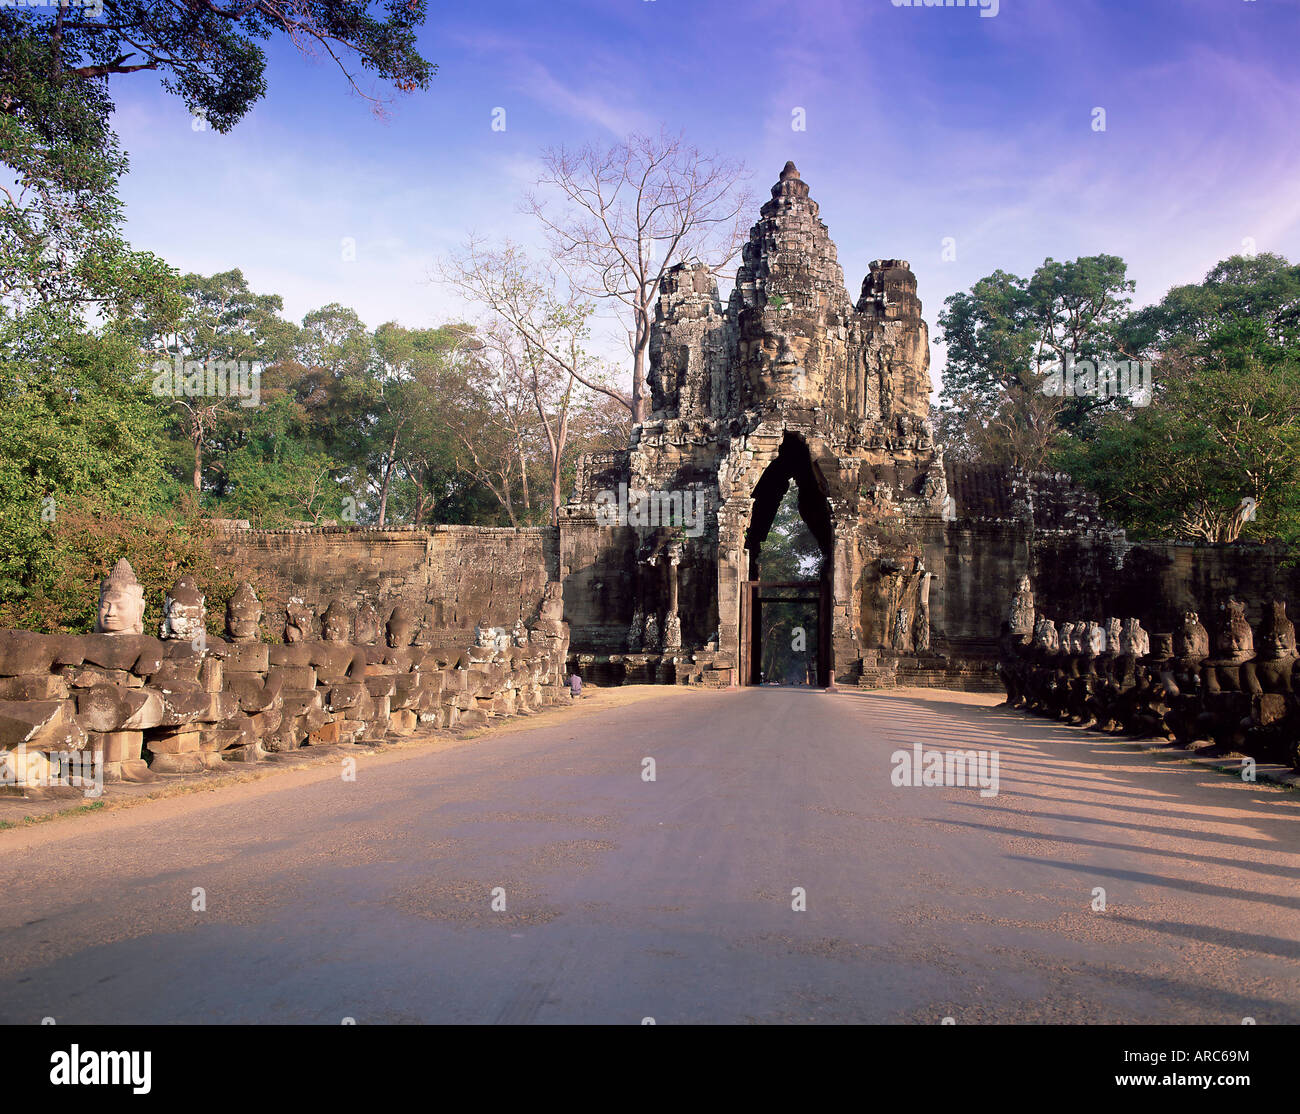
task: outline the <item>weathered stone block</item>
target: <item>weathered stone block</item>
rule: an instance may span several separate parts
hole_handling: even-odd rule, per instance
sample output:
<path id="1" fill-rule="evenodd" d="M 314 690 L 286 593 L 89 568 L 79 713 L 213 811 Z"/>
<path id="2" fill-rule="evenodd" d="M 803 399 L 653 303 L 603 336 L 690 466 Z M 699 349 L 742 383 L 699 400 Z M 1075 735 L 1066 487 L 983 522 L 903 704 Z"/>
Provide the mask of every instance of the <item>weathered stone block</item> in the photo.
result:
<path id="1" fill-rule="evenodd" d="M 75 705 L 71 700 L 59 701 L 0 701 L 0 748 L 9 749 L 25 743 L 29 749 L 66 750 L 78 750 L 87 744 L 85 730 L 74 721 Z"/>
<path id="2" fill-rule="evenodd" d="M 146 750 L 155 755 L 172 755 L 199 751 L 202 739 L 201 730 L 196 726 L 189 725 L 173 729 L 162 728 L 151 731 L 145 741 Z"/>
<path id="3" fill-rule="evenodd" d="M 214 657 L 208 657 L 202 664 L 199 673 L 199 683 L 203 690 L 210 694 L 220 693 L 223 689 L 224 666 L 221 659 Z"/>
<path id="4" fill-rule="evenodd" d="M 77 691 L 76 700 L 78 721 L 89 730 L 96 732 L 112 732 L 122 730 L 140 730 L 157 726 L 163 722 L 165 710 L 162 694 L 152 690 L 120 688 L 112 685 L 98 685 L 93 688 Z"/>
<path id="5" fill-rule="evenodd" d="M 396 690 L 396 679 L 392 676 L 367 676 L 364 682 L 367 691 L 375 698 L 384 698 L 392 696 Z"/>
<path id="6" fill-rule="evenodd" d="M 320 710 L 323 706 L 322 694 L 318 691 L 314 689 L 305 691 L 285 691 L 281 694 L 283 713 L 288 717 L 295 717 L 305 714 L 311 710 Z"/>
<path id="7" fill-rule="evenodd" d="M 61 700 L 69 697 L 68 687 L 62 677 L 58 674 L 0 677 L 0 700 L 29 701 Z"/>
<path id="8" fill-rule="evenodd" d="M 340 742 L 341 722 L 337 720 L 322 725 L 307 736 L 307 744 L 309 745 Z"/>
<path id="9" fill-rule="evenodd" d="M 271 670 L 270 677 L 280 679 L 285 689 L 298 690 L 311 690 L 316 687 L 318 678 L 316 668 L 309 666 L 276 666 Z"/>
<path id="10" fill-rule="evenodd" d="M 59 639 L 25 631 L 3 630 L 0 634 L 0 676 L 11 676 L 48 673 L 58 653 Z"/>
<path id="11" fill-rule="evenodd" d="M 138 730 L 126 730 L 110 732 L 89 734 L 90 744 L 95 750 L 102 750 L 104 762 L 119 764 L 126 761 L 139 760 L 142 756 L 143 732 Z"/>
<path id="12" fill-rule="evenodd" d="M 261 676 L 255 673 L 234 674 L 227 672 L 223 679 L 225 691 L 232 694 L 238 699 L 240 708 L 243 712 L 254 713 L 263 711 L 270 707 L 279 696 L 279 692 L 273 688 L 269 691 Z"/>
<path id="13" fill-rule="evenodd" d="M 155 773 L 172 774 L 185 774 L 201 772 L 206 768 L 205 756 L 197 750 L 181 753 L 156 753 L 150 765 L 150 770 Z"/>
<path id="14" fill-rule="evenodd" d="M 269 656 L 270 646 L 264 643 L 230 643 L 225 663 L 227 671 L 266 673 L 270 665 Z"/>
<path id="15" fill-rule="evenodd" d="M 227 694 L 230 700 L 229 711 L 225 714 L 214 708 L 215 696 L 199 691 L 175 691 L 162 693 L 163 711 L 159 725 L 165 727 L 171 727 L 203 721 L 213 721 L 227 718 L 238 710 L 238 701 L 234 694 Z"/>
<path id="16" fill-rule="evenodd" d="M 95 666 L 64 667 L 61 678 L 70 687 L 76 689 L 105 685 L 119 687 L 144 687 L 144 680 L 128 671 L 107 669 Z"/>
<path id="17" fill-rule="evenodd" d="M 366 694 L 365 686 L 360 683 L 333 684 L 329 689 L 325 700 L 327 707 L 331 710 L 349 709 L 358 705 Z"/>
<path id="18" fill-rule="evenodd" d="M 269 666 L 276 667 L 304 667 L 310 665 L 313 657 L 313 643 L 295 643 L 282 645 L 271 645 L 267 647 Z"/>
<path id="19" fill-rule="evenodd" d="M 405 709 L 401 709 L 392 713 L 389 720 L 389 732 L 400 737 L 405 737 L 414 733 L 417 725 L 417 718 L 414 712 Z"/>

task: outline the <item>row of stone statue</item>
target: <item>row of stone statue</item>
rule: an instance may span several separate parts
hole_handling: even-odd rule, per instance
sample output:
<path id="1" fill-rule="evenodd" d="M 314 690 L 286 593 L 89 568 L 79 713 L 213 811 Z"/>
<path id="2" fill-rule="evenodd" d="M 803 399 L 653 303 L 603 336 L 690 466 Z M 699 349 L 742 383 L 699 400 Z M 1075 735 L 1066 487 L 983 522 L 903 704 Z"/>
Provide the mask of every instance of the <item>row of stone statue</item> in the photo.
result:
<path id="1" fill-rule="evenodd" d="M 283 645 L 259 640 L 262 607 L 250 585 L 242 584 L 226 606 L 226 639 L 206 636 L 204 598 L 190 577 L 182 577 L 165 596 L 160 638 L 143 634 L 144 593 L 128 562 L 123 559 L 102 582 L 95 634 L 73 635 L 0 630 L 0 781 L 43 791 L 62 756 L 74 753 L 100 755 L 104 781 L 147 781 L 161 774 L 192 774 L 232 760 L 247 762 L 303 746 L 386 742 L 411 735 L 420 724 L 432 729 L 482 726 L 490 717 L 527 714 L 569 698 L 564 684 L 569 638 L 560 583 L 549 582 L 535 615 L 511 631 L 479 624 L 473 643 L 459 630 L 419 629 L 414 615 L 400 602 L 392 608 L 380 643 L 378 613 L 367 603 L 353 609 L 335 600 L 321 614 L 319 638 L 311 638 L 314 617 L 298 598 L 289 601 Z"/>
<path id="2" fill-rule="evenodd" d="M 385 623 L 370 602 L 362 602 L 352 609 L 337 599 L 331 601 L 320 616 L 321 641 L 374 646 L 382 641 L 394 648 L 413 644 L 419 621 L 403 603 L 396 604 Z M 96 632 L 110 634 L 143 634 L 144 591 L 128 561 L 121 559 L 101 584 Z M 191 577 L 182 575 L 164 597 L 160 636 L 163 640 L 198 642 L 205 638 L 206 618 L 205 598 Z M 259 641 L 263 609 L 251 585 L 243 581 L 227 602 L 225 618 L 226 637 L 233 642 Z M 287 645 L 312 640 L 314 612 L 300 597 L 291 597 L 286 607 L 282 638 Z M 509 636 L 481 622 L 476 627 L 475 645 L 504 647 L 510 641 L 521 647 L 529 643 L 531 635 L 521 619 Z M 555 582 L 548 587 L 536 625 L 546 627 L 562 620 L 563 604 Z M 553 631 L 543 630 L 532 641 Z"/>
<path id="3" fill-rule="evenodd" d="M 1270 761 L 1285 761 L 1300 770 L 1300 662 L 1294 625 L 1287 616 L 1285 600 L 1275 599 L 1267 607 L 1257 636 L 1247 619 L 1245 604 L 1234 597 L 1226 600 L 1213 639 L 1196 612 L 1187 611 L 1177 631 L 1150 635 L 1136 618 L 1056 622 L 1035 614 L 1026 582 L 1022 582 L 1003 635 L 1001 673 L 1011 706 L 1102 731 L 1161 737 L 1182 746 L 1204 741 Z"/>

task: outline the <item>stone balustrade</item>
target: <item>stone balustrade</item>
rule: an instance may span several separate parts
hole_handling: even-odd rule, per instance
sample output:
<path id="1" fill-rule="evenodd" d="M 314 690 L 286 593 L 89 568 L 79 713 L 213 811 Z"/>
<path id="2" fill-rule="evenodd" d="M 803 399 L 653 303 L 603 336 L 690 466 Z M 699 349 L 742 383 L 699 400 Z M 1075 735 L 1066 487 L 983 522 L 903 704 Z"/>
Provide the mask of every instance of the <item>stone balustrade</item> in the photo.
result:
<path id="1" fill-rule="evenodd" d="M 1023 587 L 1003 632 L 1000 672 L 1012 707 L 1102 732 L 1162 738 L 1180 747 L 1206 742 L 1221 752 L 1238 752 L 1262 761 L 1285 763 L 1300 772 L 1300 666 L 1295 631 L 1283 600 L 1271 600 L 1257 629 L 1247 622 L 1245 605 L 1234 597 L 1225 600 L 1213 636 L 1195 612 L 1186 612 L 1177 631 L 1149 635 L 1136 618 L 1055 622 L 1034 614 L 1032 596 Z"/>
<path id="2" fill-rule="evenodd" d="M 195 773 L 231 761 L 251 762 L 306 746 L 337 743 L 377 744 L 412 735 L 418 728 L 478 727 L 493 717 L 527 714 L 568 698 L 565 669 L 569 640 L 559 583 L 549 585 L 537 617 L 511 631 L 480 625 L 471 646 L 435 631 L 422 633 L 403 604 L 393 607 L 380 638 L 379 617 L 368 603 L 352 610 L 335 600 L 320 618 L 320 637 L 313 637 L 314 617 L 298 600 L 291 600 L 284 621 L 284 643 L 259 641 L 261 608 L 251 587 L 242 585 L 227 609 L 225 639 L 206 634 L 203 598 L 191 578 L 182 578 L 164 600 L 164 618 L 158 638 L 142 633 L 143 596 L 128 563 L 122 560 L 102 588 L 97 632 L 78 636 L 0 630 L 0 783 L 21 788 L 64 783 L 60 771 L 101 769 L 103 782 L 154 780 L 162 775 Z"/>

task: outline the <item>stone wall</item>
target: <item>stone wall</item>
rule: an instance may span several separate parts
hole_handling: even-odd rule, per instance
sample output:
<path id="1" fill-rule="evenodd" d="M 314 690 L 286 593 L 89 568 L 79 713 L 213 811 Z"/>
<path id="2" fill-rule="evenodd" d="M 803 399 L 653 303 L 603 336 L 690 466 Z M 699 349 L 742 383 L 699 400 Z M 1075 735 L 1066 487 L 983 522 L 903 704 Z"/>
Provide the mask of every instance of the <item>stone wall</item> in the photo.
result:
<path id="1" fill-rule="evenodd" d="M 245 584 L 227 613 L 227 639 L 208 637 L 203 627 L 203 597 L 185 577 L 168 598 L 162 638 L 147 637 L 138 629 L 144 601 L 127 562 L 121 562 L 101 591 L 100 633 L 76 636 L 0 630 L 0 784 L 13 787 L 68 786 L 68 769 L 106 781 L 140 781 L 216 768 L 226 761 L 256 762 L 271 753 L 324 744 L 374 744 L 410 735 L 421 725 L 431 728 L 478 726 L 491 717 L 529 713 L 567 697 L 565 685 L 569 638 L 558 582 L 544 587 L 533 616 L 504 630 L 480 627 L 471 643 L 454 631 L 423 628 L 401 602 L 394 604 L 380 638 L 380 615 L 364 600 L 356 609 L 334 600 L 321 617 L 322 639 L 312 638 L 312 612 L 295 599 L 283 620 L 284 643 L 256 641 L 261 606 Z"/>
<path id="2" fill-rule="evenodd" d="M 558 578 L 557 532 L 551 527 L 505 528 L 438 526 L 389 528 L 343 527 L 257 531 L 237 530 L 225 532 L 217 552 L 239 575 L 252 581 L 269 612 L 281 613 L 291 597 L 297 597 L 318 613 L 335 597 L 356 605 L 403 602 L 428 629 L 470 637 L 477 624 L 512 629 L 516 622 L 537 613 L 547 581 Z"/>

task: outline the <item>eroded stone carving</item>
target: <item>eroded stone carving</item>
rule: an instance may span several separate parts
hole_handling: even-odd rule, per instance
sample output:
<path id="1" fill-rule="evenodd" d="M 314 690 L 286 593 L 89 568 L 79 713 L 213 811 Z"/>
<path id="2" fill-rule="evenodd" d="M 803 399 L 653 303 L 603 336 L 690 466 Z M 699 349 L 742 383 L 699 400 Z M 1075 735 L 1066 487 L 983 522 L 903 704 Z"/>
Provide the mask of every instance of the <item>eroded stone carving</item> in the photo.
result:
<path id="1" fill-rule="evenodd" d="M 283 641 L 290 644 L 302 642 L 310 639 L 314 616 L 312 610 L 306 606 L 301 597 L 290 597 L 286 607 L 286 618 L 283 636 Z"/>
<path id="2" fill-rule="evenodd" d="M 205 629 L 205 601 L 194 580 L 188 576 L 181 576 L 164 597 L 162 622 L 160 626 L 160 637 L 165 640 L 193 641 L 202 637 Z"/>
<path id="3" fill-rule="evenodd" d="M 254 642 L 259 638 L 262 608 L 257 596 L 251 585 L 245 581 L 240 584 L 227 602 L 225 627 L 227 638 L 234 642 Z"/>

